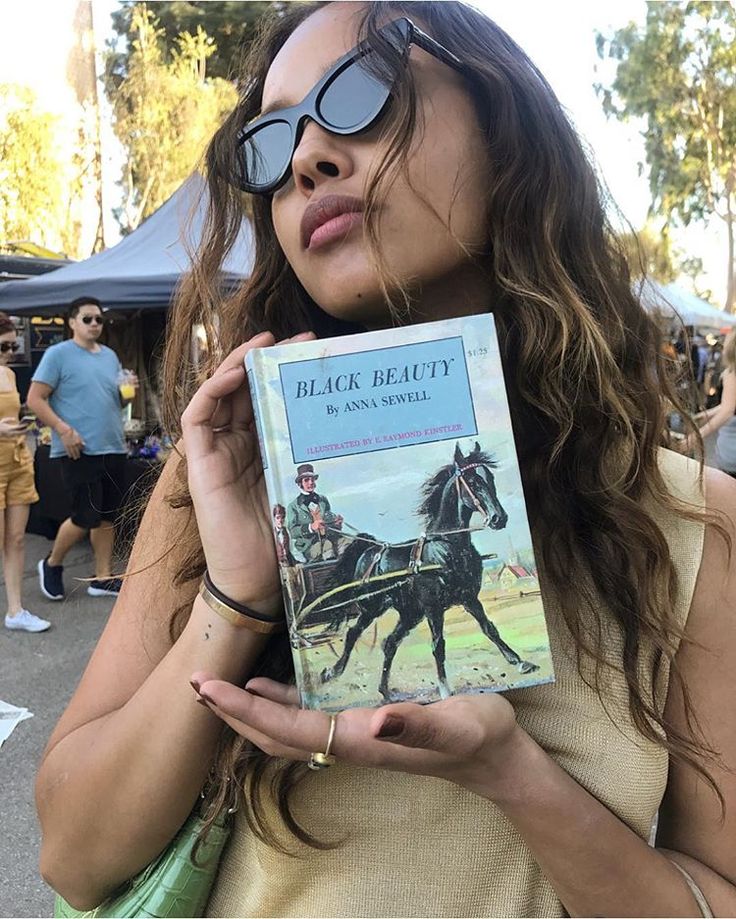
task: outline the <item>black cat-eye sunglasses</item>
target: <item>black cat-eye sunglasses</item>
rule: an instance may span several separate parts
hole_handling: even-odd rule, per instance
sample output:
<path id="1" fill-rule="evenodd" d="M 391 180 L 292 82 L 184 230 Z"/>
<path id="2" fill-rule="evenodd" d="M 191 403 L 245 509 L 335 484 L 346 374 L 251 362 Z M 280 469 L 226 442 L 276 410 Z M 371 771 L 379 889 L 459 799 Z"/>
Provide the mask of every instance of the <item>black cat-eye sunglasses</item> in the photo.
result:
<path id="1" fill-rule="evenodd" d="M 244 127 L 238 135 L 239 157 L 239 174 L 234 182 L 244 191 L 256 194 L 271 194 L 286 182 L 291 172 L 291 161 L 308 118 L 333 134 L 351 135 L 368 130 L 380 119 L 387 107 L 392 89 L 360 63 L 373 49 L 366 43 L 361 43 L 337 61 L 298 105 L 266 113 Z M 465 72 L 465 67 L 457 57 L 417 27 L 408 18 L 400 18 L 381 28 L 379 33 L 403 55 L 404 63 L 408 60 L 410 47 L 413 43 L 460 72 Z"/>

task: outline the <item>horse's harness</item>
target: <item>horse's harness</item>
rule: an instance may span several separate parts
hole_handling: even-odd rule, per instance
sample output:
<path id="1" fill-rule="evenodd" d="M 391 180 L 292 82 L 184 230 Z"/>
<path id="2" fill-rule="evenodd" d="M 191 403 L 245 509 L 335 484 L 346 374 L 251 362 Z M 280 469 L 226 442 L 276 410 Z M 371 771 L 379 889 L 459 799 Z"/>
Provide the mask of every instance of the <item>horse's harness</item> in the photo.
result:
<path id="1" fill-rule="evenodd" d="M 422 532 L 415 542 L 409 543 L 394 544 L 386 543 L 378 544 L 377 550 L 374 554 L 369 565 L 361 579 L 361 583 L 366 583 L 371 577 L 386 551 L 390 548 L 411 545 L 408 568 L 411 573 L 418 573 L 421 567 L 421 558 L 427 539 L 427 532 Z M 465 489 L 476 510 L 480 513 L 487 512 L 463 476 L 465 472 L 475 468 L 485 468 L 485 463 L 472 463 L 461 467 L 455 463 L 455 470 L 452 475 L 454 479 L 459 502 L 461 498 L 461 487 Z M 471 531 L 475 528 L 465 528 L 431 535 L 435 536 L 442 536 Z"/>
<path id="2" fill-rule="evenodd" d="M 362 597 L 367 598 L 384 592 L 406 582 L 423 568 L 429 569 L 442 567 L 434 564 L 422 565 L 421 559 L 425 544 L 429 539 L 475 531 L 484 528 L 478 527 L 467 527 L 454 530 L 428 534 L 423 531 L 416 540 L 399 543 L 379 542 L 361 535 L 352 535 L 339 531 L 348 539 L 367 542 L 377 547 L 366 571 L 359 580 L 333 589 L 328 594 L 335 594 L 357 585 L 364 585 L 370 581 L 380 581 L 394 577 L 404 578 L 404 581 L 392 582 L 389 586 L 381 587 Z M 374 575 L 374 571 L 388 549 L 411 546 L 409 562 L 404 571 Z M 459 500 L 461 487 L 465 489 L 477 510 L 482 513 L 484 508 L 462 475 L 473 468 L 485 467 L 485 463 L 473 463 L 462 467 L 455 465 L 454 477 Z M 322 595 L 308 605 L 305 609 L 301 610 L 300 617 L 307 614 L 328 595 Z M 340 601 L 325 609 L 336 609 L 354 601 L 355 597 L 348 600 Z M 345 522 L 348 527 L 356 529 Z M 334 529 L 329 526 L 325 529 Z"/>

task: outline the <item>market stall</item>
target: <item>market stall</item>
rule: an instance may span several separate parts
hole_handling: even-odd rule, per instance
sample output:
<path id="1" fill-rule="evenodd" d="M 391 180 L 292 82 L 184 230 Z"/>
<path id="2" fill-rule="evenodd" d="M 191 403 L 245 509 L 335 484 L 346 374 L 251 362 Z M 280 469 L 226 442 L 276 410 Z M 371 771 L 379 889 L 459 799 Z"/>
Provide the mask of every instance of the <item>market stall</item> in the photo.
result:
<path id="1" fill-rule="evenodd" d="M 115 350 L 123 366 L 137 372 L 141 385 L 126 426 L 131 482 L 154 460 L 160 449 L 160 364 L 168 309 L 180 279 L 191 267 L 190 253 L 195 251 L 202 234 L 207 210 L 207 189 L 203 178 L 195 172 L 172 197 L 134 231 L 112 247 L 85 260 L 67 265 L 49 274 L 0 284 L 0 309 L 13 317 L 23 317 L 26 325 L 21 331 L 28 345 L 25 371 L 18 374 L 21 399 L 25 400 L 31 375 L 47 348 L 67 335 L 64 319 L 69 302 L 87 294 L 100 300 L 108 317 L 103 342 Z M 48 461 L 47 435 L 40 431 L 35 474 L 41 500 L 34 510 L 31 525 L 45 534 L 67 516 L 62 485 L 55 477 L 58 464 Z M 239 236 L 223 266 L 222 285 L 233 288 L 249 276 L 253 263 L 251 225 L 244 219 Z"/>

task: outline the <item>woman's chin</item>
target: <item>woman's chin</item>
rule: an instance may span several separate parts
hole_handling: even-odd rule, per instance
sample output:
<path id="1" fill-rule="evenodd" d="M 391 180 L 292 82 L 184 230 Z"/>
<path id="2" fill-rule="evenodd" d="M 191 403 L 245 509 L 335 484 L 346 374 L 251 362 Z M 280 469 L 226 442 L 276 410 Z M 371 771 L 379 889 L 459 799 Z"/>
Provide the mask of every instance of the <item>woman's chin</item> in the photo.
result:
<path id="1" fill-rule="evenodd" d="M 393 325 L 390 308 L 386 304 L 382 297 L 369 298 L 361 294 L 352 292 L 343 299 L 336 298 L 333 293 L 326 302 L 318 301 L 320 308 L 331 317 L 335 319 L 360 325 L 368 329 L 375 329 Z"/>

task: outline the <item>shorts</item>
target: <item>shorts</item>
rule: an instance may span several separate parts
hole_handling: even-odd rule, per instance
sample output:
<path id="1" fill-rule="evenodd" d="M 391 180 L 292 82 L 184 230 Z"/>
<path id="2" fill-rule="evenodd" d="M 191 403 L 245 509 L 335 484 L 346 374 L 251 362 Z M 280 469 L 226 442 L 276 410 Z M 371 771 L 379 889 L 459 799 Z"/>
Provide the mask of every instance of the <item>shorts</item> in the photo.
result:
<path id="1" fill-rule="evenodd" d="M 26 446 L 22 445 L 14 450 L 12 454 L 0 460 L 0 512 L 10 506 L 29 505 L 38 501 L 39 497 L 34 484 L 34 471 L 32 458 Z"/>
<path id="2" fill-rule="evenodd" d="M 121 507 L 125 490 L 125 482 L 126 454 L 87 455 L 82 453 L 77 461 L 67 457 L 61 457 L 63 480 L 70 494 L 72 507 L 71 520 L 77 526 L 84 529 L 94 529 L 100 526 L 102 520 L 114 522 Z"/>

